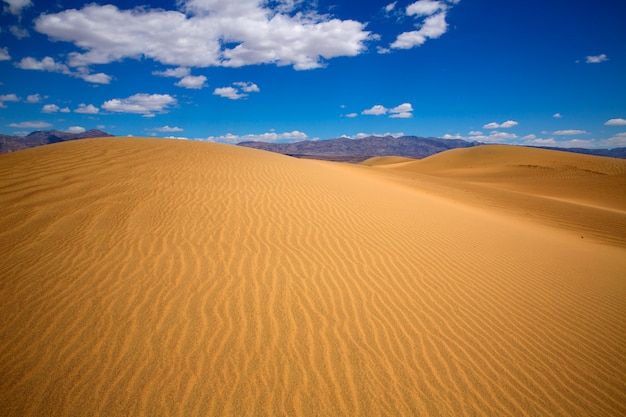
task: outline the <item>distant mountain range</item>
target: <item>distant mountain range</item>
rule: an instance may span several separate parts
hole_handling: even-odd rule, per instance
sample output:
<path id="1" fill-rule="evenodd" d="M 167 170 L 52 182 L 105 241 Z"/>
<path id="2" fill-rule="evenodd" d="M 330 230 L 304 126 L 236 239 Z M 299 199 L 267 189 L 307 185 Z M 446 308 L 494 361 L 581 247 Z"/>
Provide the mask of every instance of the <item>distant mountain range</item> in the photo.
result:
<path id="1" fill-rule="evenodd" d="M 349 162 L 359 162 L 372 157 L 381 156 L 399 156 L 419 159 L 451 149 L 485 145 L 479 142 L 470 142 L 458 139 L 444 139 L 429 137 L 405 136 L 400 137 L 386 136 L 370 136 L 362 139 L 339 138 L 326 140 L 308 141 L 281 144 L 255 141 L 242 142 L 237 145 L 241 146 L 264 150 L 296 157 Z M 36 131 L 24 137 L 16 136 L 0 135 L 0 153 L 6 153 L 38 146 L 71 140 L 99 137 L 108 137 L 113 136 L 103 131 L 94 129 L 75 134 L 53 130 L 43 131 Z M 626 159 L 626 147 L 609 149 L 563 148 L 549 147 L 548 149 Z"/>
<path id="2" fill-rule="evenodd" d="M 88 138 L 103 137 L 113 136 L 100 130 L 93 129 L 84 132 L 75 134 L 53 130 L 43 131 L 35 131 L 24 137 L 18 136 L 10 136 L 0 134 L 0 153 L 6 153 L 43 145 L 72 140 Z"/>
<path id="3" fill-rule="evenodd" d="M 296 157 L 351 162 L 359 162 L 372 157 L 381 156 L 399 156 L 420 159 L 447 150 L 457 148 L 464 148 L 484 145 L 483 143 L 452 139 L 429 138 L 410 136 L 395 137 L 389 136 L 372 136 L 360 139 L 339 138 L 335 139 L 279 144 L 254 141 L 242 142 L 237 145 L 279 153 Z M 626 158 L 626 148 L 604 149 L 560 148 L 553 147 L 548 149 L 619 158 Z"/>
<path id="4" fill-rule="evenodd" d="M 372 136 L 360 139 L 339 138 L 335 139 L 280 144 L 252 141 L 240 143 L 237 145 L 275 152 L 296 157 L 339 161 L 352 162 L 359 162 L 375 156 L 401 156 L 415 158 L 421 158 L 450 149 L 476 146 L 481 143 L 454 139 L 427 138 L 412 136 L 395 137 L 391 136 Z"/>

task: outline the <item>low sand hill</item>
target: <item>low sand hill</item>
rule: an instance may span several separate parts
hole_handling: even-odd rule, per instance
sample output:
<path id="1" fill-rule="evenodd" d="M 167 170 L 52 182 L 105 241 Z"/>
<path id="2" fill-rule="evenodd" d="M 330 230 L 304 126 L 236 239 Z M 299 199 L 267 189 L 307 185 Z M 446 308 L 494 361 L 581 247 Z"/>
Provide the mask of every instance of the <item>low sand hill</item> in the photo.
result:
<path id="1" fill-rule="evenodd" d="M 529 221 L 510 210 L 474 204 L 471 190 L 463 194 L 460 180 L 409 171 L 304 160 L 234 146 L 171 140 L 120 138 L 67 142 L 0 156 L 0 409 L 3 416 L 367 416 L 626 416 L 626 249 L 618 243 L 581 237 L 571 229 L 558 229 L 540 219 Z M 580 205 L 580 210 L 593 210 L 594 204 Z"/>
<path id="2" fill-rule="evenodd" d="M 626 248 L 626 160 L 515 146 L 489 145 L 464 149 L 457 149 L 438 154 L 422 160 L 400 160 L 377 158 L 364 163 L 385 169 L 388 178 L 422 190 L 429 189 L 439 195 L 446 195 L 457 203 L 461 202 L 489 209 L 498 208 L 530 220 L 578 233 L 581 237 L 597 239 Z"/>

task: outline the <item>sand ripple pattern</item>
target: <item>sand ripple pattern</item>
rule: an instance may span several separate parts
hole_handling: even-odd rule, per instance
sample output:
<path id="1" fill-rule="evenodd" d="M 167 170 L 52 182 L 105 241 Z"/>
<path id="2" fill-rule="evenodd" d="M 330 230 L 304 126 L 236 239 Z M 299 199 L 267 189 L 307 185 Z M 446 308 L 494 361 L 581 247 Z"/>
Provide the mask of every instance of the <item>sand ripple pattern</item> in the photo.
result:
<path id="1" fill-rule="evenodd" d="M 0 410 L 2 416 L 395 416 L 626 416 L 626 255 L 624 248 L 581 239 L 547 226 L 505 215 L 494 216 L 432 195 L 433 191 L 404 187 L 360 167 L 302 160 L 234 146 L 166 140 L 128 138 L 84 140 L 36 148 L 0 157 Z"/>

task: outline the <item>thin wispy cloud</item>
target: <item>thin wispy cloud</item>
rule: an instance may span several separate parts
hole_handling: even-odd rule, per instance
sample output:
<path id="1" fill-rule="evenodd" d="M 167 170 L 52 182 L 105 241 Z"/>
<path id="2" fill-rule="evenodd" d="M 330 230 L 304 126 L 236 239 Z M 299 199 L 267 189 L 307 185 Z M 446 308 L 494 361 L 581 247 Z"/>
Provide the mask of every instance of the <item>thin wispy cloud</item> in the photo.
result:
<path id="1" fill-rule="evenodd" d="M 608 61 L 609 60 L 606 54 L 599 54 L 601 55 L 591 56 L 587 56 L 585 62 L 588 64 L 596 64 Z"/>

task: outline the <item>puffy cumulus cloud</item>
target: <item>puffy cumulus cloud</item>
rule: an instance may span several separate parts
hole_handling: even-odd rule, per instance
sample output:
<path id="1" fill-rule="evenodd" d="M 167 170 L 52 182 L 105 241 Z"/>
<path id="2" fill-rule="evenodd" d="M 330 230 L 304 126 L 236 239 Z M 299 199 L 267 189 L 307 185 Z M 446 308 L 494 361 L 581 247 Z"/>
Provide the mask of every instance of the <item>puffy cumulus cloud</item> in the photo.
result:
<path id="1" fill-rule="evenodd" d="M 174 85 L 181 87 L 189 89 L 201 89 L 207 86 L 206 84 L 207 78 L 205 75 L 195 76 L 191 75 L 191 71 L 189 67 L 178 67 L 176 68 L 170 68 L 163 71 L 157 71 L 153 72 L 153 76 L 154 75 L 165 77 L 171 77 L 181 79 Z"/>
<path id="2" fill-rule="evenodd" d="M 169 132 L 167 133 L 176 132 L 181 132 L 185 129 L 183 129 L 179 127 L 171 127 L 167 125 L 165 125 L 165 126 L 152 129 L 153 130 L 159 132 Z"/>
<path id="3" fill-rule="evenodd" d="M 305 133 L 297 130 L 293 130 L 295 131 L 279 133 L 272 131 L 260 134 L 248 134 L 240 136 L 228 133 L 220 136 L 211 136 L 205 139 L 206 141 L 230 143 L 238 143 L 248 141 L 277 142 L 293 142 L 307 140 L 309 136 Z"/>
<path id="4" fill-rule="evenodd" d="M 197 76 L 187 75 L 178 81 L 175 85 L 181 87 L 189 89 L 203 89 L 206 85 L 207 77 L 203 75 Z"/>
<path id="5" fill-rule="evenodd" d="M 363 110 L 360 114 L 367 115 L 372 115 L 376 116 L 388 114 L 390 118 L 411 118 L 413 110 L 411 103 L 404 103 L 392 108 L 387 108 L 382 105 L 375 105 L 371 108 Z"/>
<path id="6" fill-rule="evenodd" d="M 614 119 L 610 119 L 605 122 L 604 125 L 609 126 L 626 126 L 626 119 L 622 118 L 612 118 Z"/>
<path id="7" fill-rule="evenodd" d="M 79 71 L 81 72 L 71 74 L 78 78 L 80 78 L 87 82 L 99 84 L 110 84 L 112 77 L 107 74 L 103 73 L 98 73 L 92 74 L 85 72 Z"/>
<path id="8" fill-rule="evenodd" d="M 251 82 L 235 82 L 232 84 L 236 87 L 226 86 L 228 87 L 220 87 L 215 89 L 213 94 L 216 95 L 233 100 L 236 100 L 244 98 L 248 96 L 248 93 L 260 92 L 259 87 L 255 84 Z"/>
<path id="9" fill-rule="evenodd" d="M 553 132 L 554 135 L 565 136 L 587 134 L 588 132 L 584 130 L 568 129 L 566 130 L 558 130 Z"/>
<path id="10" fill-rule="evenodd" d="M 55 40 L 71 42 L 84 51 L 71 53 L 68 62 L 69 66 L 83 66 L 108 63 L 128 58 L 149 58 L 167 65 L 190 67 L 224 66 L 231 67 L 259 64 L 293 65 L 297 69 L 309 69 L 322 67 L 326 59 L 342 56 L 356 56 L 365 50 L 365 43 L 373 37 L 363 23 L 351 20 L 341 20 L 309 11 L 293 12 L 304 2 L 284 1 L 267 2 L 260 0 L 180 0 L 181 11 L 141 8 L 123 11 L 112 5 L 89 4 L 80 9 L 65 10 L 59 13 L 41 15 L 35 22 L 35 29 Z"/>
<path id="11" fill-rule="evenodd" d="M 233 100 L 237 100 L 245 97 L 248 95 L 238 92 L 240 91 L 233 87 L 220 87 L 215 89 L 213 94 L 216 95 Z"/>
<path id="12" fill-rule="evenodd" d="M 69 113 L 70 109 L 66 107 L 62 108 L 55 104 L 47 104 L 43 106 L 41 111 L 44 113 L 57 113 L 55 112 Z"/>
<path id="13" fill-rule="evenodd" d="M 4 95 L 0 95 L 0 108 L 6 108 L 6 106 L 3 102 L 17 102 L 21 99 L 15 94 L 6 94 Z"/>
<path id="14" fill-rule="evenodd" d="M 33 70 L 65 73 L 69 73 L 69 68 L 65 65 L 61 63 L 57 62 L 51 57 L 45 57 L 40 60 L 38 60 L 32 57 L 25 57 L 19 62 L 15 64 L 18 68 L 26 70 Z"/>
<path id="15" fill-rule="evenodd" d="M 4 61 L 11 60 L 11 56 L 10 55 L 7 47 L 2 47 L 4 48 L 0 48 L 0 61 Z"/>
<path id="16" fill-rule="evenodd" d="M 152 117 L 157 113 L 166 113 L 168 108 L 177 104 L 177 99 L 167 94 L 148 94 L 140 93 L 124 99 L 117 98 L 106 101 L 101 107 L 105 110 L 110 112 L 121 113 L 142 114 L 145 117 Z"/>
<path id="17" fill-rule="evenodd" d="M 86 105 L 88 104 L 81 103 L 74 111 L 75 113 L 86 114 L 98 114 L 100 110 L 100 109 L 91 104 Z"/>
<path id="18" fill-rule="evenodd" d="M 350 118 L 354 118 L 358 117 L 358 114 L 357 113 L 349 113 L 344 116 Z"/>
<path id="19" fill-rule="evenodd" d="M 456 0 L 441 1 L 425 0 L 420 0 L 409 5 L 406 9 L 406 14 L 423 20 L 419 25 L 417 30 L 405 32 L 401 33 L 390 46 L 392 49 L 409 49 L 422 45 L 429 39 L 437 39 L 447 32 L 448 26 L 446 21 L 447 13 L 451 6 L 455 5 L 460 1 Z"/>
<path id="20" fill-rule="evenodd" d="M 555 118 L 559 119 L 563 117 L 560 113 L 555 113 L 553 116 L 553 118 Z"/>
<path id="21" fill-rule="evenodd" d="M 382 115 L 386 114 L 388 111 L 388 109 L 381 105 L 374 105 L 372 108 L 363 110 L 361 113 L 364 115 L 376 115 L 374 116 Z"/>
<path id="22" fill-rule="evenodd" d="M 44 129 L 53 126 L 49 123 L 41 121 L 26 121 L 24 122 L 16 123 L 12 123 L 8 125 L 9 127 L 23 129 Z"/>
<path id="23" fill-rule="evenodd" d="M 446 32 L 448 26 L 445 20 L 446 15 L 445 11 L 429 17 L 424 22 L 420 29 L 413 31 L 405 32 L 399 35 L 395 41 L 390 46 L 395 49 L 410 49 L 423 44 L 429 39 L 434 39 L 438 38 Z"/>
<path id="24" fill-rule="evenodd" d="M 39 103 L 42 101 L 42 97 L 41 95 L 37 93 L 38 94 L 28 95 L 26 101 L 28 103 Z"/>
<path id="25" fill-rule="evenodd" d="M 406 14 L 410 16 L 414 15 L 419 16 L 429 16 L 437 12 L 446 8 L 446 6 L 444 2 L 429 0 L 420 0 L 416 2 L 409 5 L 406 9 Z"/>
<path id="26" fill-rule="evenodd" d="M 515 121 L 511 120 L 507 120 L 506 122 L 500 123 L 492 122 L 484 125 L 483 128 L 486 129 L 510 128 L 518 125 L 519 123 Z"/>
<path id="27" fill-rule="evenodd" d="M 458 133 L 454 135 L 448 134 L 443 135 L 442 139 L 459 139 L 464 140 L 465 138 L 459 133 Z"/>
<path id="28" fill-rule="evenodd" d="M 33 4 L 31 0 L 4 0 L 5 6 L 5 11 L 8 10 L 12 14 L 17 16 L 21 15 L 22 10 L 29 7 Z"/>
<path id="29" fill-rule="evenodd" d="M 606 54 L 599 54 L 601 55 L 591 56 L 587 56 L 585 62 L 588 64 L 594 64 L 601 63 L 609 60 Z"/>
<path id="30" fill-rule="evenodd" d="M 60 73 L 82 79 L 88 82 L 102 84 L 109 84 L 112 78 L 108 75 L 103 73 L 98 73 L 94 74 L 90 73 L 89 69 L 85 67 L 80 67 L 73 71 L 66 65 L 56 61 L 50 57 L 45 57 L 40 60 L 38 60 L 32 57 L 26 57 L 14 65 L 17 67 L 26 70 L 33 70 L 51 72 Z"/>
<path id="31" fill-rule="evenodd" d="M 413 113 L 413 108 L 411 104 L 412 103 L 404 103 L 400 105 L 391 109 L 389 109 L 390 116 L 388 117 L 393 118 L 412 118 L 413 116 L 412 111 Z"/>
<path id="32" fill-rule="evenodd" d="M 77 134 L 85 132 L 87 130 L 83 127 L 79 126 L 72 126 L 68 128 L 67 131 L 69 133 Z"/>
<path id="33" fill-rule="evenodd" d="M 251 82 L 235 82 L 232 84 L 238 87 L 243 91 L 247 93 L 256 92 L 260 92 L 260 88 L 255 84 Z"/>

